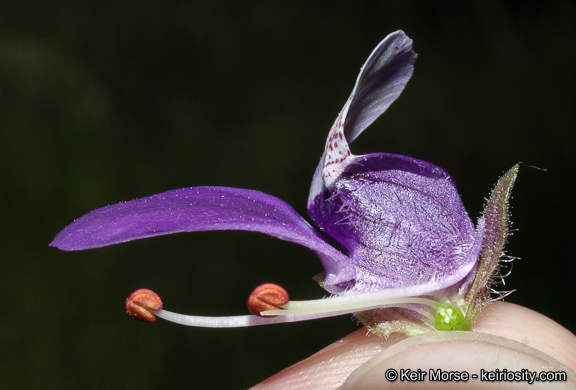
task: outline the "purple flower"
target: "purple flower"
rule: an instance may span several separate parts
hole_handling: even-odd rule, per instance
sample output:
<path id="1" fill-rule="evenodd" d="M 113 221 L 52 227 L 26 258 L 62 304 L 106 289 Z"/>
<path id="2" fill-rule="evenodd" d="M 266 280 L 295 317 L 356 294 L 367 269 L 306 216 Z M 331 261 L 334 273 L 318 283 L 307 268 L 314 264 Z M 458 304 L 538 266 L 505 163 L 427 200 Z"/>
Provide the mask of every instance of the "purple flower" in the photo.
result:
<path id="1" fill-rule="evenodd" d="M 483 215 L 475 226 L 465 210 L 452 180 L 444 170 L 430 163 L 407 156 L 379 153 L 357 156 L 351 153 L 348 144 L 381 115 L 400 94 L 411 76 L 417 55 L 412 50 L 412 41 L 400 30 L 387 37 L 378 45 L 362 68 L 352 92 L 329 133 L 324 152 L 313 178 L 307 208 L 310 216 L 321 232 L 337 243 L 338 249 L 333 246 L 287 203 L 273 196 L 254 190 L 220 187 L 194 187 L 175 190 L 98 209 L 78 219 L 59 233 L 50 245 L 65 250 L 80 250 L 100 247 L 137 239 L 173 233 L 212 230 L 245 230 L 263 233 L 308 247 L 316 253 L 326 271 L 317 280 L 333 297 L 315 301 L 301 302 L 292 301 L 251 316 L 209 318 L 184 316 L 153 307 L 144 308 L 158 316 L 194 326 L 244 326 L 293 321 L 349 313 L 353 313 L 370 328 L 382 334 L 398 331 L 413 334 L 434 329 L 470 329 L 481 307 L 490 300 L 490 289 L 506 241 L 508 218 L 507 205 L 518 167 L 513 167 L 496 186 Z"/>

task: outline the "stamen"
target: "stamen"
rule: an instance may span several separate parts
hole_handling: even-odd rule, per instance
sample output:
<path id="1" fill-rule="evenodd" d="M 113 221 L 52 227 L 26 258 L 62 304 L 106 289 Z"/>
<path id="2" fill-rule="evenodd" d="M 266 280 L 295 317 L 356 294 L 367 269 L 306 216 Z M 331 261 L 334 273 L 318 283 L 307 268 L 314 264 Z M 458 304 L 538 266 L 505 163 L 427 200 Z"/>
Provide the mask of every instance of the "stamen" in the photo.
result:
<path id="1" fill-rule="evenodd" d="M 159 296 L 154 292 L 148 289 L 140 289 L 135 291 L 127 298 L 125 306 L 128 315 L 135 319 L 146 322 L 154 322 L 156 319 L 154 315 L 149 311 L 162 309 L 163 304 Z"/>
<path id="2" fill-rule="evenodd" d="M 417 297 L 398 297 L 390 298 L 390 291 L 384 291 L 365 293 L 346 294 L 323 299 L 307 301 L 288 301 L 288 295 L 284 288 L 274 284 L 268 283 L 255 288 L 248 301 L 248 307 L 255 315 L 220 317 L 188 316 L 168 311 L 162 309 L 162 302 L 157 294 L 147 289 L 136 290 L 126 301 L 126 311 L 131 317 L 144 321 L 151 322 L 155 321 L 154 315 L 169 321 L 188 326 L 218 328 L 243 327 L 302 321 L 323 318 L 393 306 L 406 308 L 418 312 L 439 330 L 449 330 L 460 329 L 465 319 L 464 315 L 458 306 L 447 303 L 442 303 L 432 299 Z M 433 308 L 433 312 L 427 311 L 425 307 Z"/>
<path id="3" fill-rule="evenodd" d="M 280 307 L 288 303 L 289 299 L 289 296 L 285 289 L 278 285 L 273 283 L 268 283 L 258 286 L 250 295 L 247 304 L 249 311 L 255 315 L 260 316 L 262 311 L 276 311 L 280 310 Z"/>

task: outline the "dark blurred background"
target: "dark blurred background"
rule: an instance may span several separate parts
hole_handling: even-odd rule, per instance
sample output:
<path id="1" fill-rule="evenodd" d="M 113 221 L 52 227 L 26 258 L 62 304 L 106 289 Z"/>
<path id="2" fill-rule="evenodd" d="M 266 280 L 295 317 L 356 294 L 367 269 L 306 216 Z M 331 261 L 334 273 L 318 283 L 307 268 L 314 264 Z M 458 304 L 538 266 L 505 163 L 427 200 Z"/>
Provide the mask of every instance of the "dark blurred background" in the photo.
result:
<path id="1" fill-rule="evenodd" d="M 573 1 L 345 1 L 163 2 L 159 1 L 91 2 L 3 2 L 0 6 L 0 230 L 1 239 L 0 386 L 4 388 L 246 388 L 305 357 L 358 327 L 348 316 L 305 323 L 238 329 L 193 329 L 162 322 L 151 325 L 131 320 L 123 312 L 123 300 L 135 289 L 146 286 L 160 293 L 167 309 L 197 315 L 244 315 L 247 295 L 260 283 L 272 281 L 287 287 L 294 299 L 312 299 L 324 293 L 310 278 L 322 268 L 310 250 L 254 233 L 212 232 L 168 236 L 85 252 L 62 252 L 47 246 L 57 232 L 86 212 L 105 205 L 186 186 L 219 185 L 257 189 L 282 198 L 304 215 L 308 189 L 329 129 L 350 92 L 362 64 L 378 42 L 391 32 L 402 28 L 413 40 L 418 57 L 414 77 L 397 103 L 351 146 L 354 153 L 387 152 L 406 154 L 436 163 L 450 172 L 474 221 L 480 215 L 489 192 L 500 176 L 516 162 L 523 162 L 512 202 L 513 233 L 506 253 L 519 257 L 504 289 L 518 289 L 506 300 L 538 310 L 575 332 L 574 190 L 576 5 Z"/>

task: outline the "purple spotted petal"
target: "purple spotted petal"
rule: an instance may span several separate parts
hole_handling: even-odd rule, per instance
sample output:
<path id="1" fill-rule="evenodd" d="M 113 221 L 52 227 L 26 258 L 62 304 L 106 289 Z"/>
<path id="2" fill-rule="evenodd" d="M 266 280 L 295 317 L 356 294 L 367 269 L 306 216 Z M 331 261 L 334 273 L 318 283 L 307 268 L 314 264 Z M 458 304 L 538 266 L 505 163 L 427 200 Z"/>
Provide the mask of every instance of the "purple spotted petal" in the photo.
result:
<path id="1" fill-rule="evenodd" d="M 334 182 L 354 157 L 350 152 L 348 145 L 365 129 L 383 113 L 400 95 L 413 73 L 413 64 L 417 58 L 417 54 L 412 51 L 412 40 L 406 36 L 403 31 L 396 31 L 385 38 L 373 51 L 363 66 L 350 96 L 341 111 L 331 129 L 327 138 L 324 153 L 314 175 L 308 200 L 309 204 L 316 195 Z"/>
<path id="2" fill-rule="evenodd" d="M 464 209 L 452 180 L 444 170 L 427 162 L 404 156 L 387 154 L 371 154 L 356 157 L 339 178 L 327 189 L 314 198 L 308 209 L 310 216 L 317 225 L 347 251 L 353 264 L 359 268 L 354 289 L 368 290 L 414 286 L 434 282 L 440 287 L 445 285 L 444 280 L 449 279 L 453 283 L 467 274 L 478 259 L 479 245 L 474 245 L 476 233 L 472 222 Z M 459 275 L 454 281 L 453 275 Z"/>
<path id="3" fill-rule="evenodd" d="M 216 230 L 243 230 L 263 233 L 308 247 L 318 254 L 326 270 L 327 275 L 326 282 L 328 286 L 344 284 L 354 277 L 355 271 L 344 255 L 330 245 L 290 206 L 282 200 L 259 191 L 224 187 L 193 187 L 170 191 L 97 209 L 78 219 L 58 234 L 50 245 L 65 250 L 80 250 L 100 247 L 143 238 L 181 232 Z"/>

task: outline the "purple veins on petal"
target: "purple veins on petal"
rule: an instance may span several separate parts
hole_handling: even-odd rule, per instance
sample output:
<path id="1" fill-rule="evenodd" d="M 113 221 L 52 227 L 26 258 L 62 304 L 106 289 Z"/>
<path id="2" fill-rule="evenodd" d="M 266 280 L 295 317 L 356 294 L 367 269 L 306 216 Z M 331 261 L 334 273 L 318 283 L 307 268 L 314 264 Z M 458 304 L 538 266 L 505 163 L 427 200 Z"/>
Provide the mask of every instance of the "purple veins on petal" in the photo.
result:
<path id="1" fill-rule="evenodd" d="M 386 154 L 372 154 L 356 157 L 333 185 L 315 198 L 308 210 L 314 222 L 350 254 L 350 262 L 363 271 L 357 273 L 356 288 L 368 290 L 411 286 L 437 280 L 437 287 L 442 286 L 444 279 L 470 269 L 477 260 L 477 254 L 469 256 L 475 240 L 475 230 L 472 222 L 464 209 L 452 180 L 446 172 L 430 163 L 405 156 Z M 362 275 L 366 275 L 370 279 L 362 281 Z"/>
<path id="2" fill-rule="evenodd" d="M 384 39 L 372 53 L 362 68 L 352 92 L 330 131 L 323 156 L 314 176 L 308 201 L 308 212 L 317 226 L 346 250 L 351 262 L 356 268 L 356 278 L 351 288 L 356 291 L 367 291 L 420 285 L 430 291 L 441 289 L 457 282 L 469 273 L 477 260 L 479 249 L 473 224 L 463 207 L 454 184 L 446 172 L 432 164 L 405 156 L 386 154 L 372 154 L 360 157 L 351 154 L 348 145 L 387 108 L 400 95 L 413 73 L 413 64 L 418 56 L 412 51 L 412 41 L 400 30 Z"/>

